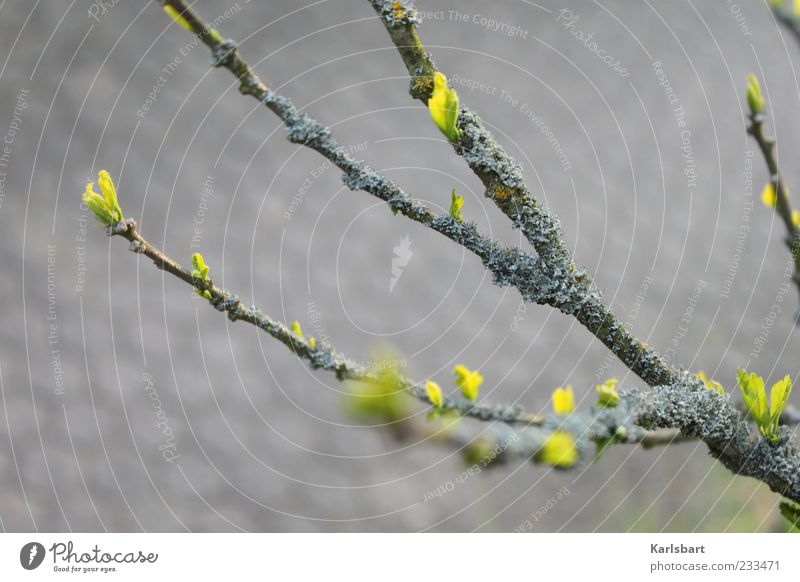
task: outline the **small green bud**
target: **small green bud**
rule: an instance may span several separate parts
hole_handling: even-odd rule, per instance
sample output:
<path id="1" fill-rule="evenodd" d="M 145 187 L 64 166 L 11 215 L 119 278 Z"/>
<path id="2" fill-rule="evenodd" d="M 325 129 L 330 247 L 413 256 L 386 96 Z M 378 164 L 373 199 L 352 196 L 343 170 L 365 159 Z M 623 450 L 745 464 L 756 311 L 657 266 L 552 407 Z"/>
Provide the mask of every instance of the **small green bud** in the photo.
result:
<path id="1" fill-rule="evenodd" d="M 737 378 L 741 391 L 744 403 L 753 420 L 757 423 L 761 434 L 772 442 L 779 440 L 778 433 L 780 425 L 780 417 L 787 403 L 792 386 L 791 379 L 788 375 L 772 386 L 768 406 L 766 391 L 763 378 L 755 373 L 749 374 L 740 369 L 737 373 Z"/>
<path id="2" fill-rule="evenodd" d="M 178 12 L 175 8 L 170 5 L 164 5 L 163 8 L 166 13 L 177 23 L 185 29 L 190 32 L 194 32 L 192 27 L 182 14 Z"/>
<path id="3" fill-rule="evenodd" d="M 451 143 L 459 143 L 461 136 L 461 132 L 457 125 L 459 109 L 459 99 L 456 91 L 448 87 L 446 75 L 436 71 L 433 76 L 434 82 L 434 87 L 431 96 L 428 101 L 428 106 L 431 117 L 436 125 Z"/>
<path id="4" fill-rule="evenodd" d="M 455 383 L 460 389 L 464 397 L 470 401 L 475 401 L 479 393 L 479 388 L 485 378 L 477 371 L 471 371 L 464 366 L 459 364 L 454 368 L 453 372 L 456 377 Z"/>
<path id="5" fill-rule="evenodd" d="M 436 409 L 441 409 L 443 404 L 443 396 L 442 391 L 440 387 L 437 383 L 432 381 L 428 381 L 425 386 L 428 399 L 434 407 Z"/>
<path id="6" fill-rule="evenodd" d="M 111 210 L 103 197 L 93 191 L 93 183 L 88 183 L 83 196 L 83 200 L 94 214 L 97 220 L 103 224 L 108 226 L 114 223 Z"/>
<path id="7" fill-rule="evenodd" d="M 757 116 L 763 114 L 765 109 L 765 102 L 758 79 L 755 75 L 749 75 L 747 78 L 747 100 L 752 116 Z"/>
<path id="8" fill-rule="evenodd" d="M 203 256 L 199 253 L 194 253 L 192 257 L 192 261 L 193 269 L 191 275 L 194 279 L 198 279 L 202 281 L 206 281 L 208 277 L 209 267 L 205 264 Z"/>
<path id="9" fill-rule="evenodd" d="M 703 383 L 707 389 L 712 390 L 716 392 L 722 396 L 725 396 L 725 392 L 724 388 L 721 384 L 710 378 L 706 375 L 704 371 L 699 371 L 696 375 Z"/>
<path id="10" fill-rule="evenodd" d="M 566 387 L 558 387 L 552 394 L 552 400 L 553 410 L 556 415 L 566 415 L 571 414 L 574 410 L 574 393 L 571 385 L 567 385 Z"/>
<path id="11" fill-rule="evenodd" d="M 98 174 L 98 183 L 103 193 L 104 198 L 108 206 L 112 213 L 112 217 L 116 223 L 123 219 L 122 212 L 119 206 L 114 183 L 109 174 L 106 170 L 101 170 Z"/>
<path id="12" fill-rule="evenodd" d="M 93 183 L 89 182 L 83 195 L 83 200 L 94 214 L 98 221 L 107 226 L 115 224 L 123 220 L 123 215 L 118 202 L 114 184 L 108 172 L 102 169 L 98 174 L 98 183 L 103 193 L 103 197 L 93 191 Z"/>
<path id="13" fill-rule="evenodd" d="M 607 380 L 602 384 L 596 386 L 596 390 L 598 393 L 598 405 L 602 407 L 614 407 L 618 404 L 620 397 L 615 388 L 619 380 L 613 379 Z"/>
<path id="14" fill-rule="evenodd" d="M 462 215 L 462 209 L 464 202 L 463 197 L 457 194 L 455 188 L 453 188 L 451 194 L 451 202 L 449 212 L 450 217 L 459 222 L 464 222 Z"/>
<path id="15" fill-rule="evenodd" d="M 194 253 L 192 257 L 192 263 L 193 269 L 191 273 L 192 278 L 201 281 L 208 281 L 209 268 L 205 263 L 201 253 Z M 209 300 L 212 299 L 211 293 L 207 290 L 196 289 L 195 292 L 199 295 Z"/>
<path id="16" fill-rule="evenodd" d="M 579 453 L 577 449 L 574 437 L 569 433 L 560 431 L 556 431 L 549 436 L 535 458 L 538 462 L 550 465 L 557 468 L 564 469 L 572 467 L 579 459 Z"/>
<path id="17" fill-rule="evenodd" d="M 294 321 L 291 326 L 291 330 L 293 334 L 303 339 L 303 335 L 301 327 L 299 322 L 298 321 Z"/>

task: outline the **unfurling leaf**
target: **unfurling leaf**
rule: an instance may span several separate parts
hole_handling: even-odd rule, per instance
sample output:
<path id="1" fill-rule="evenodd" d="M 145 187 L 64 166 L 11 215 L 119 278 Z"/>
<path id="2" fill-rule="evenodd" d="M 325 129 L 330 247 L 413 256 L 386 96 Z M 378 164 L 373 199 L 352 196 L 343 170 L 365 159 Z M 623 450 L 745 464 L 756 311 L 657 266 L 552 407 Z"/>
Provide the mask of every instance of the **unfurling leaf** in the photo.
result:
<path id="1" fill-rule="evenodd" d="M 787 375 L 781 380 L 774 384 L 771 389 L 770 396 L 770 417 L 772 424 L 772 433 L 776 434 L 778 430 L 781 415 L 787 403 L 792 386 L 791 378 Z"/>
<path id="2" fill-rule="evenodd" d="M 459 222 L 463 222 L 463 218 L 461 213 L 464 202 L 463 197 L 457 194 L 455 188 L 451 191 L 451 202 L 449 212 L 450 217 Z"/>
<path id="3" fill-rule="evenodd" d="M 208 281 L 209 267 L 205 264 L 203 256 L 199 253 L 194 253 L 192 257 L 192 263 L 193 269 L 191 273 L 192 278 L 201 281 Z M 210 300 L 212 297 L 208 290 L 195 289 L 197 294 L 205 298 Z"/>
<path id="4" fill-rule="evenodd" d="M 791 379 L 788 375 L 773 385 L 770 392 L 770 402 L 768 407 L 766 392 L 763 379 L 755 373 L 748 374 L 742 370 L 738 370 L 737 377 L 745 405 L 753 420 L 758 424 L 760 433 L 774 443 L 779 440 L 780 417 L 787 403 L 792 386 Z"/>
<path id="5" fill-rule="evenodd" d="M 755 373 L 748 374 L 743 370 L 737 370 L 737 380 L 739 384 L 745 406 L 755 421 L 761 426 L 763 420 L 768 414 L 766 393 L 763 379 Z"/>
<path id="6" fill-rule="evenodd" d="M 428 106 L 431 117 L 437 126 L 450 142 L 457 143 L 461 140 L 461 133 L 457 123 L 459 108 L 459 99 L 456 91 L 448 87 L 447 80 L 444 74 L 437 71 L 433 75 L 434 83 L 434 87 L 431 96 L 428 101 Z"/>
<path id="7" fill-rule="evenodd" d="M 454 368 L 453 372 L 456 377 L 455 383 L 460 389 L 464 397 L 468 400 L 473 401 L 477 399 L 479 392 L 479 388 L 483 381 L 483 376 L 477 371 L 471 371 L 464 366 L 459 364 Z"/>
<path id="8" fill-rule="evenodd" d="M 436 409 L 441 409 L 443 402 L 443 396 L 442 391 L 440 387 L 437 383 L 432 381 L 428 381 L 425 386 L 428 399 L 431 403 Z"/>
<path id="9" fill-rule="evenodd" d="M 119 205 L 114 184 L 109 174 L 106 170 L 101 170 L 98 174 L 98 183 L 103 194 L 102 196 L 93 191 L 93 183 L 89 182 L 83 195 L 83 200 L 94 214 L 97 220 L 106 226 L 110 226 L 123 220 L 123 215 Z"/>
<path id="10" fill-rule="evenodd" d="M 619 380 L 613 378 L 608 380 L 607 380 L 602 384 L 596 386 L 596 390 L 598 393 L 598 405 L 604 407 L 614 407 L 618 404 L 620 397 L 615 388 Z"/>

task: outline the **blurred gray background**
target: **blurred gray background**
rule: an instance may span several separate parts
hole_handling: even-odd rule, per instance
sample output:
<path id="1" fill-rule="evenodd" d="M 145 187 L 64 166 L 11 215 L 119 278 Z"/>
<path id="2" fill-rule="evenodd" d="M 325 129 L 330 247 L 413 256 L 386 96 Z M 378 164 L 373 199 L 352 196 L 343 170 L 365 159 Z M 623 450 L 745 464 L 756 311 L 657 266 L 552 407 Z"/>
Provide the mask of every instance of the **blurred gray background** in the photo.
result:
<path id="1" fill-rule="evenodd" d="M 782 529 L 774 495 L 754 480 L 733 478 L 691 442 L 650 451 L 618 446 L 597 463 L 566 474 L 519 460 L 469 478 L 441 497 L 425 502 L 425 494 L 454 481 L 465 468 L 459 452 L 418 437 L 399 442 L 385 429 L 359 425 L 342 406 L 345 388 L 329 375 L 311 372 L 279 343 L 243 324 L 233 324 L 192 296 L 191 289 L 128 252 L 124 240 L 108 239 L 79 203 L 86 183 L 103 167 L 114 175 L 125 215 L 136 218 L 145 237 L 185 263 L 199 247 L 217 281 L 279 320 L 299 320 L 308 334 L 329 338 L 344 354 L 366 361 L 378 346 L 390 345 L 404 355 L 410 375 L 452 387 L 450 370 L 457 362 L 482 370 L 484 399 L 546 410 L 554 387 L 572 383 L 582 408 L 594 402 L 594 383 L 615 375 L 626 386 L 640 385 L 583 327 L 546 307 L 522 306 L 516 291 L 494 287 L 478 261 L 439 236 L 393 214 L 367 194 L 343 190 L 338 172 L 286 140 L 275 116 L 239 93 L 229 72 L 210 69 L 208 51 L 166 17 L 156 2 L 0 2 L 0 131 L 10 152 L 0 195 L 2 342 L 0 353 L 0 525 L 4 530 L 225 531 L 513 531 L 529 520 L 531 531 L 768 531 Z M 770 121 L 783 153 L 800 148 L 796 40 L 776 24 L 764 2 L 628 2 L 423 0 L 421 34 L 439 66 L 524 169 L 532 190 L 558 214 L 579 263 L 593 271 L 610 304 L 643 340 L 669 356 L 671 364 L 708 372 L 734 392 L 737 365 L 773 378 L 797 372 L 796 290 L 787 288 L 784 229 L 758 200 L 767 170 L 744 131 L 744 76 L 755 71 L 765 80 Z M 340 140 L 415 196 L 444 210 L 453 186 L 465 197 L 464 215 L 503 240 L 522 244 L 503 216 L 483 198 L 479 182 L 444 142 L 422 106 L 408 97 L 406 69 L 365 0 L 294 1 L 200 0 L 195 7 L 240 46 L 265 81 L 334 129 Z M 393 249 L 409 237 L 411 258 L 391 289 Z M 621 76 L 576 36 L 580 30 L 629 72 Z M 800 171 L 789 156 L 783 166 L 789 185 L 800 191 Z M 659 61 L 674 93 L 672 104 L 653 63 Z M 477 435 L 486 427 L 464 420 L 458 430 Z M 580 17 L 568 27 L 562 8 Z M 564 487 L 570 494 L 547 504 Z"/>

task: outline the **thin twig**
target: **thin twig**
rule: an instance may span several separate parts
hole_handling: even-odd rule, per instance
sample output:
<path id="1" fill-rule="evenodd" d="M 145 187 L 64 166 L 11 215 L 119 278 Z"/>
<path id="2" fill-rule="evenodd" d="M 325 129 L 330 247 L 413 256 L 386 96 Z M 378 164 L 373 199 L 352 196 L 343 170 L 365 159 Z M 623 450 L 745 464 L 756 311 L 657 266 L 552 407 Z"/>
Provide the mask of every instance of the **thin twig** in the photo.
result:
<path id="1" fill-rule="evenodd" d="M 787 28 L 794 35 L 796 40 L 800 43 L 800 19 L 792 12 L 786 9 L 782 6 L 771 6 L 771 9 L 777 20 Z"/>
<path id="2" fill-rule="evenodd" d="M 794 271 L 792 279 L 800 292 L 800 230 L 794 222 L 794 210 L 791 205 L 790 198 L 778 165 L 776 144 L 774 139 L 766 135 L 764 127 L 764 113 L 751 114 L 747 132 L 753 137 L 762 153 L 770 175 L 769 179 L 776 195 L 776 201 L 775 210 L 785 225 L 787 232 L 786 244 L 793 259 L 794 265 Z"/>

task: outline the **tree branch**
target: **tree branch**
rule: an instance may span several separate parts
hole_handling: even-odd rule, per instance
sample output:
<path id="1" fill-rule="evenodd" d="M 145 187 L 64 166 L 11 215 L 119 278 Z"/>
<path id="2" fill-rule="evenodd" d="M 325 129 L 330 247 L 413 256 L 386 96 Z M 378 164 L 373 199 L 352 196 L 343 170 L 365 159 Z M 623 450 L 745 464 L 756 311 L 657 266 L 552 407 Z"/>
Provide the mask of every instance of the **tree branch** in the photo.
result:
<path id="1" fill-rule="evenodd" d="M 261 329 L 285 345 L 314 369 L 322 369 L 334 372 L 338 380 L 353 380 L 369 382 L 376 382 L 380 380 L 373 371 L 337 353 L 333 347 L 324 342 L 315 343 L 312 347 L 307 338 L 295 334 L 284 323 L 273 320 L 254 306 L 245 307 L 237 296 L 216 286 L 211 279 L 202 280 L 193 278 L 191 272 L 140 236 L 134 219 L 128 219 L 106 228 L 110 236 L 121 236 L 130 242 L 129 251 L 149 257 L 158 268 L 171 274 L 200 291 L 210 293 L 209 303 L 220 311 L 226 312 L 231 321 L 244 321 Z M 542 423 L 544 417 L 526 412 L 519 406 L 505 405 L 477 404 L 449 394 L 443 398 L 442 411 L 455 411 L 462 415 L 485 421 L 496 421 L 528 425 Z M 398 388 L 406 391 L 424 403 L 431 404 L 424 387 L 403 377 L 398 377 Z"/>
<path id="2" fill-rule="evenodd" d="M 569 292 L 551 305 L 574 317 L 601 341 L 630 369 L 650 385 L 670 384 L 677 380 L 674 372 L 659 355 L 628 332 L 621 321 L 605 304 L 589 273 L 576 266 L 563 240 L 559 219 L 537 200 L 526 186 L 520 165 L 508 155 L 474 112 L 462 105 L 459 112 L 458 122 L 462 133 L 461 141 L 455 149 L 485 186 L 485 194 L 524 234 L 542 260 L 549 276 Z M 398 50 L 412 78 L 409 94 L 427 105 L 433 86 L 433 74 L 437 71 L 416 30 L 419 20 L 414 4 L 409 1 L 369 0 Z"/>
<path id="3" fill-rule="evenodd" d="M 747 131 L 755 140 L 763 156 L 770 174 L 769 180 L 776 194 L 776 201 L 775 210 L 785 225 L 787 232 L 786 244 L 794 263 L 794 273 L 792 278 L 800 293 L 800 229 L 795 225 L 793 217 L 794 213 L 784 181 L 778 166 L 776 144 L 774 139 L 766 135 L 764 128 L 764 113 L 755 114 L 751 112 Z"/>

